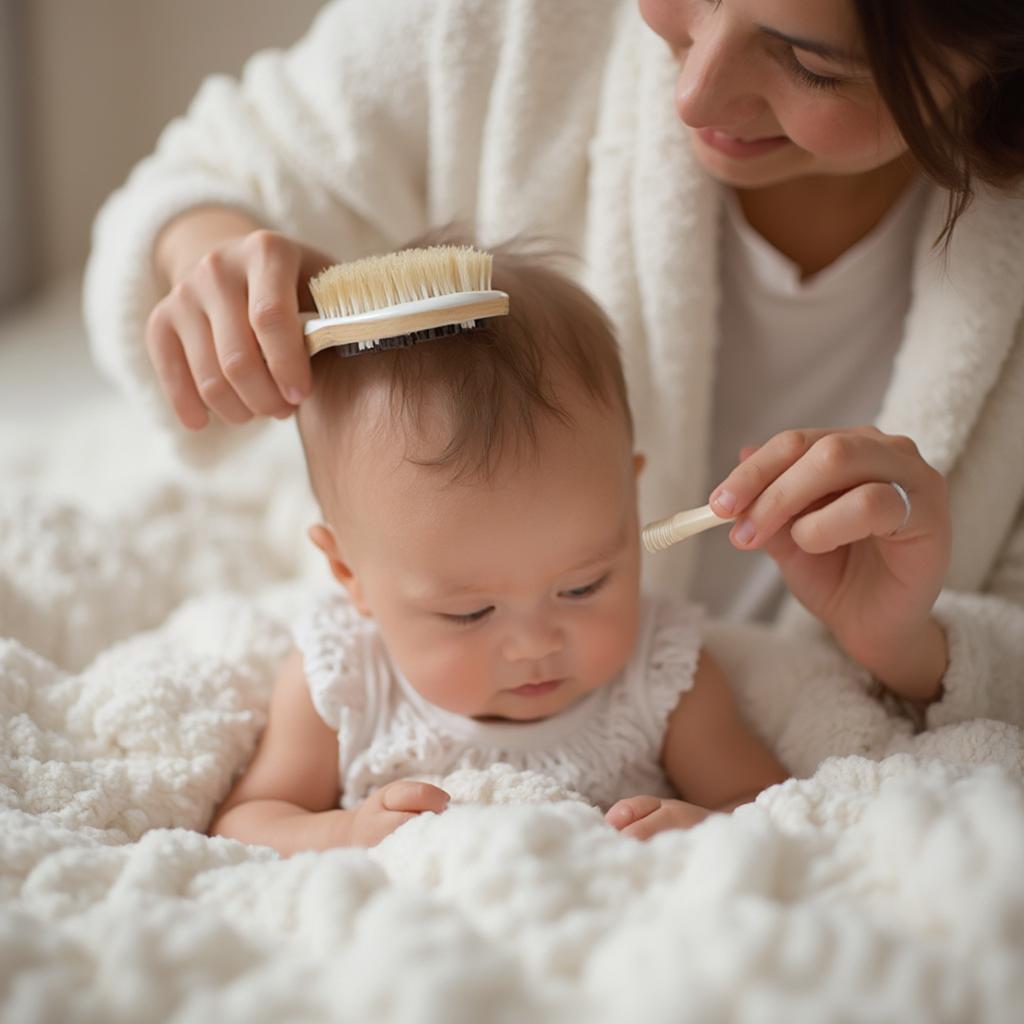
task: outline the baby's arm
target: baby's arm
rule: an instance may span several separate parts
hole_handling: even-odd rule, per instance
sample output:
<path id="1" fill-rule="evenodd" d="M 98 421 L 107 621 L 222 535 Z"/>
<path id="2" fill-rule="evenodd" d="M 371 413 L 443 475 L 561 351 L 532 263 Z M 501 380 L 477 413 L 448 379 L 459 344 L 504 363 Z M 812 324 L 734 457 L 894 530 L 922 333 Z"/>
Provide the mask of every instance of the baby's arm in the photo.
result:
<path id="1" fill-rule="evenodd" d="M 649 796 L 638 796 L 619 801 L 606 813 L 606 820 L 617 829 L 642 840 L 668 828 L 690 827 L 716 811 L 728 811 L 755 798 L 762 790 L 787 778 L 786 770 L 741 719 L 725 675 L 705 650 L 698 664 L 692 688 L 683 694 L 669 718 L 661 761 L 670 782 L 686 800 L 665 800 Z"/>
<path id="2" fill-rule="evenodd" d="M 448 795 L 436 787 L 407 779 L 388 784 L 352 810 L 339 810 L 338 735 L 324 723 L 312 705 L 300 655 L 295 651 L 284 665 L 274 689 L 267 723 L 253 759 L 216 813 L 207 833 L 272 847 L 285 857 L 297 852 L 349 845 L 371 847 L 415 815 L 425 811 L 441 812 L 448 803 Z"/>

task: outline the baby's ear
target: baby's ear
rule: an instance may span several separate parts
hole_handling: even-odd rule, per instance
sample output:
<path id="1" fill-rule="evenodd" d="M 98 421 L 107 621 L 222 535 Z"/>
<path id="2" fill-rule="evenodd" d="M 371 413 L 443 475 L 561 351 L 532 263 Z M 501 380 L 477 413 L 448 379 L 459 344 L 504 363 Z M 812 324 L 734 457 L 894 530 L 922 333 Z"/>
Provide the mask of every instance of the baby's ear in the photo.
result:
<path id="1" fill-rule="evenodd" d="M 323 552 L 333 577 L 346 588 L 353 603 L 359 613 L 367 617 L 373 617 L 372 612 L 366 604 L 360 581 L 344 558 L 332 528 L 325 524 L 315 524 L 309 528 L 308 535 L 313 544 Z"/>

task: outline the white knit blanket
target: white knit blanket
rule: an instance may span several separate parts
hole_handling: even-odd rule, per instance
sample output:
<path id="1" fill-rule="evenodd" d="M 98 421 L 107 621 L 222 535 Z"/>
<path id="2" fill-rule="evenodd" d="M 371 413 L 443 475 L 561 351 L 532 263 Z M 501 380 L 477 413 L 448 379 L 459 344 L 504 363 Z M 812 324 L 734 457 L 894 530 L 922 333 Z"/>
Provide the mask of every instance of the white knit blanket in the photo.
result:
<path id="1" fill-rule="evenodd" d="M 753 630 L 719 627 L 710 640 L 751 718 L 800 778 L 764 793 L 755 804 L 643 845 L 614 833 L 595 810 L 541 778 L 495 769 L 448 778 L 456 802 L 443 816 L 421 816 L 372 850 L 339 850 L 281 860 L 271 851 L 201 835 L 212 810 L 254 748 L 277 662 L 289 647 L 288 623 L 317 567 L 300 532 L 308 509 L 281 480 L 298 478 L 266 448 L 226 476 L 185 477 L 118 411 L 41 436 L 0 442 L 0 1016 L 5 1022 L 322 1021 L 644 1021 L 1019 1021 L 1024 998 L 1024 736 L 1013 727 L 980 720 L 919 736 L 866 695 L 862 679 L 828 649 L 793 651 Z"/>

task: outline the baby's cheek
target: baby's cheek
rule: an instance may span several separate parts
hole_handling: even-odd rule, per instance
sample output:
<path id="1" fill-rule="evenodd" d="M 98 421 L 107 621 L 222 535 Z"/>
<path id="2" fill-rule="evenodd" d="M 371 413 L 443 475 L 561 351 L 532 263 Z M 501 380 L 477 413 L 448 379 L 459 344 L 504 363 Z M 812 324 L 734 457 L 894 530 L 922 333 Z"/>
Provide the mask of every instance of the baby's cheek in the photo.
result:
<path id="1" fill-rule="evenodd" d="M 623 668 L 633 653 L 636 641 L 636 627 L 635 612 L 627 609 L 623 613 L 595 620 L 578 640 L 578 646 L 584 665 L 584 674 L 591 685 L 600 685 L 609 680 Z"/>
<path id="2" fill-rule="evenodd" d="M 487 670 L 472 644 L 435 638 L 431 642 L 408 654 L 405 665 L 400 666 L 417 691 L 429 702 L 457 714 L 472 715 L 479 713 L 480 695 L 480 679 L 488 679 Z"/>

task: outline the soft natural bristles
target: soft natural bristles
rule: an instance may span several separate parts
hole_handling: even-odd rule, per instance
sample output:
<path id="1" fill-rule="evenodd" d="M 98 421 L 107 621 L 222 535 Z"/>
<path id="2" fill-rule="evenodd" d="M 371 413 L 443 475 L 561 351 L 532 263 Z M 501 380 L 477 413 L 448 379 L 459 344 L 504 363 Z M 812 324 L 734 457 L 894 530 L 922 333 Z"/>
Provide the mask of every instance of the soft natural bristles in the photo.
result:
<path id="1" fill-rule="evenodd" d="M 336 343 L 329 350 L 338 355 L 345 357 L 358 355 L 368 351 L 384 351 L 410 347 L 421 342 L 440 339 L 456 335 L 475 326 L 476 321 L 469 321 L 458 324 L 441 326 L 395 336 L 348 343 Z"/>
<path id="2" fill-rule="evenodd" d="M 485 291 L 491 289 L 492 255 L 467 246 L 444 245 L 418 249 L 409 249 L 386 255 L 370 257 L 329 267 L 309 282 L 310 290 L 320 318 L 332 318 L 350 316 L 391 307 L 402 303 L 462 292 Z"/>

